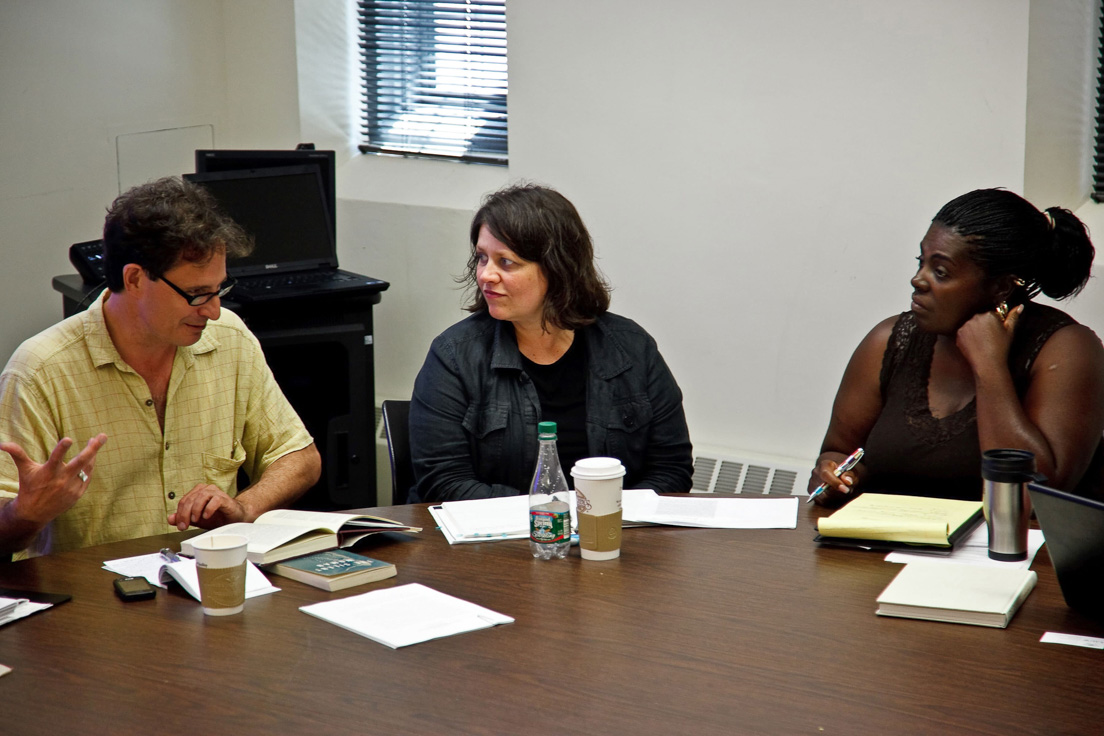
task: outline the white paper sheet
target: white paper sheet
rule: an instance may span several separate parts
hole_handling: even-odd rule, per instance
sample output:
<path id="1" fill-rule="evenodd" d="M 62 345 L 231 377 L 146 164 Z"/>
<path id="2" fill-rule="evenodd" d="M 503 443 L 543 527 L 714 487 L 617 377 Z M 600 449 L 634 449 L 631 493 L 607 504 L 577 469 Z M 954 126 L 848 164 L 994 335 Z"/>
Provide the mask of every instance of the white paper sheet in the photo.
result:
<path id="1" fill-rule="evenodd" d="M 28 601 L 25 599 L 17 599 L 19 603 L 9 610 L 2 616 L 0 616 L 0 626 L 30 615 L 34 613 L 51 607 L 54 604 L 48 603 L 41 603 Z M 0 601 L 5 601 L 10 599 L 2 598 Z"/>
<path id="2" fill-rule="evenodd" d="M 753 529 L 777 528 L 796 529 L 798 505 L 798 497 L 729 498 L 706 495 L 660 496 L 652 492 L 650 496 L 624 496 L 623 501 L 623 521 L 706 528 Z"/>
<path id="3" fill-rule="evenodd" d="M 396 648 L 439 638 L 513 622 L 513 618 L 416 583 L 412 583 L 353 596 L 300 607 L 301 611 L 392 648 Z"/>
<path id="4" fill-rule="evenodd" d="M 986 525 L 982 523 L 954 549 L 950 555 L 937 555 L 914 552 L 895 551 L 888 554 L 885 559 L 889 562 L 906 564 L 910 562 L 920 561 L 937 563 L 941 562 L 1010 568 L 1029 569 L 1035 556 L 1045 541 L 1041 530 L 1035 529 L 1028 530 L 1027 560 L 1011 562 L 994 560 L 988 557 L 988 533 Z"/>
<path id="5" fill-rule="evenodd" d="M 705 495 L 660 496 L 650 489 L 627 489 L 622 492 L 623 522 L 627 524 L 655 524 L 707 528 L 796 528 L 798 497 L 724 498 Z M 507 540 L 528 538 L 528 497 L 523 495 L 452 502 L 430 507 L 430 512 L 450 544 Z M 575 493 L 571 490 L 569 503 L 571 508 L 573 529 L 577 527 Z"/>
<path id="6" fill-rule="evenodd" d="M 1040 643 L 1051 643 L 1084 647 L 1094 649 L 1100 649 L 1104 650 L 1104 639 L 1079 635 L 1075 635 L 1052 632 L 1045 632 L 1040 639 Z"/>

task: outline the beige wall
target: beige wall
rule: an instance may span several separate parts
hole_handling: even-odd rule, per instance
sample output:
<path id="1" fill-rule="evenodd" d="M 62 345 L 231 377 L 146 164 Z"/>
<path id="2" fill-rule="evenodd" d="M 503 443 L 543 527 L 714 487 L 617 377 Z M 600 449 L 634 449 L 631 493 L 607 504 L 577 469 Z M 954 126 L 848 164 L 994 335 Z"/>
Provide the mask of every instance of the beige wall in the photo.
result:
<path id="1" fill-rule="evenodd" d="M 1092 0 L 940 0 L 918 3 L 903 0 L 686 2 L 675 16 L 650 0 L 511 0 L 509 5 L 511 165 L 507 171 L 377 157 L 353 157 L 340 171 L 342 256 L 347 264 L 393 282 L 377 312 L 378 394 L 407 397 L 428 343 L 440 329 L 463 316 L 450 279 L 464 264 L 467 218 L 483 193 L 509 180 L 527 178 L 557 186 L 576 203 L 595 236 L 601 265 L 615 286 L 614 309 L 639 321 L 654 334 L 682 386 L 694 444 L 800 458 L 815 456 L 841 372 L 854 346 L 876 321 L 908 307 L 913 260 L 927 223 L 944 201 L 973 188 L 1000 185 L 1023 193 L 1030 183 L 1052 203 L 1075 208 L 1084 203 L 1085 152 L 1070 143 L 1088 126 L 1084 94 L 1095 50 L 1077 19 L 1096 12 Z M 1096 285 L 1071 305 L 1075 315 L 1104 331 L 1104 287 Z M 304 130 L 340 136 L 341 119 L 304 121 Z M 300 47 L 300 74 L 309 78 L 314 60 L 339 51 L 308 51 Z M 1047 90 L 1042 102 L 1032 107 L 1029 90 Z M 312 110 L 339 107 L 331 98 Z"/>
<path id="2" fill-rule="evenodd" d="M 73 272 L 66 255 L 69 244 L 99 237 L 106 208 L 123 187 L 147 178 L 191 171 L 193 141 L 210 141 L 219 146 L 294 147 L 299 135 L 293 3 L 289 0 L 112 0 L 73 2 L 64 0 L 10 0 L 0 3 L 0 249 L 5 261 L 0 274 L 0 307 L 7 318 L 0 321 L 0 354 L 5 358 L 22 340 L 61 318 L 61 297 L 49 287 L 53 275 Z"/>

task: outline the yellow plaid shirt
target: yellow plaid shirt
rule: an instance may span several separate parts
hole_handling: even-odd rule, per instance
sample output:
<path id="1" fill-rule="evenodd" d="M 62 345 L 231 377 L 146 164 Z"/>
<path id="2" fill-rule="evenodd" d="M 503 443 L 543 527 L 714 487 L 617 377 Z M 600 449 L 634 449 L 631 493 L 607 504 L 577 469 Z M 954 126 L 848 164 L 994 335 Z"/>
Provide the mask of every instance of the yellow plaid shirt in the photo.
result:
<path id="1" fill-rule="evenodd" d="M 210 483 L 235 496 L 238 468 L 254 480 L 283 455 L 310 446 L 312 438 L 274 380 L 258 342 L 237 315 L 223 308 L 219 321 L 210 321 L 197 344 L 177 349 L 168 390 L 163 433 L 147 383 L 120 357 L 106 329 L 101 298 L 86 311 L 62 321 L 20 345 L 0 377 L 0 438 L 20 444 L 32 460 L 43 463 L 62 436 L 75 440 L 66 460 L 74 457 L 96 433 L 105 432 L 109 440 L 97 455 L 91 482 L 84 496 L 50 525 L 21 557 L 173 531 L 166 521 L 181 497 L 199 483 Z M 0 451 L 0 496 L 14 496 L 18 490 L 18 474 L 9 454 Z"/>

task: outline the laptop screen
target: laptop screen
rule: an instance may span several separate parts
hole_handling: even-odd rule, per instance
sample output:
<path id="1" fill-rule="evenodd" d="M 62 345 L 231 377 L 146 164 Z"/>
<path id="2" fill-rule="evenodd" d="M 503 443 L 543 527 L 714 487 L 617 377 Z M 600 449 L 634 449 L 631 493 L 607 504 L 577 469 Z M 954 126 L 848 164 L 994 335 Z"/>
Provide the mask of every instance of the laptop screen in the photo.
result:
<path id="1" fill-rule="evenodd" d="M 311 165 L 319 168 L 332 229 L 336 234 L 336 192 L 335 175 L 336 165 L 335 152 L 331 150 L 298 149 L 288 150 L 197 149 L 195 153 L 195 172 L 200 173 Z"/>
<path id="2" fill-rule="evenodd" d="M 1028 487 L 1034 509 L 1045 538 L 1050 557 L 1063 595 L 1069 607 L 1096 618 L 1104 619 L 1104 586 L 1100 583 L 1104 575 L 1104 503 L 1051 488 L 1032 482 Z"/>
<path id="3" fill-rule="evenodd" d="M 184 175 L 185 179 L 203 186 L 215 197 L 226 213 L 255 238 L 256 244 L 252 255 L 227 261 L 227 269 L 230 276 L 238 277 L 337 267 L 337 259 L 319 169 L 315 166 L 302 166 L 241 170 Z"/>

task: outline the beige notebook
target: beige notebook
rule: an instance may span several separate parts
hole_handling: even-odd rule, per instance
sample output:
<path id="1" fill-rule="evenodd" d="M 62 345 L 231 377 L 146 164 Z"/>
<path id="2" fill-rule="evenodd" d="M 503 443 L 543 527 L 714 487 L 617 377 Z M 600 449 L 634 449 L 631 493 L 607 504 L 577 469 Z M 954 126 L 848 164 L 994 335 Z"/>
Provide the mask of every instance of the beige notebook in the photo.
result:
<path id="1" fill-rule="evenodd" d="M 915 562 L 905 566 L 877 599 L 879 615 L 1005 628 L 1035 585 L 1038 577 L 1033 570 L 950 563 L 933 563 Z"/>

